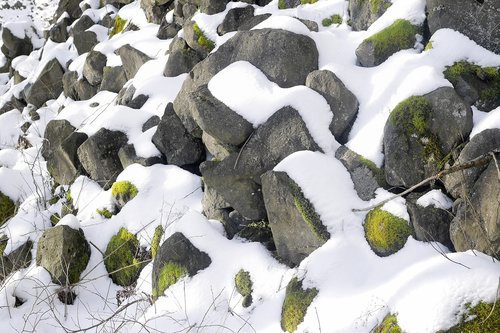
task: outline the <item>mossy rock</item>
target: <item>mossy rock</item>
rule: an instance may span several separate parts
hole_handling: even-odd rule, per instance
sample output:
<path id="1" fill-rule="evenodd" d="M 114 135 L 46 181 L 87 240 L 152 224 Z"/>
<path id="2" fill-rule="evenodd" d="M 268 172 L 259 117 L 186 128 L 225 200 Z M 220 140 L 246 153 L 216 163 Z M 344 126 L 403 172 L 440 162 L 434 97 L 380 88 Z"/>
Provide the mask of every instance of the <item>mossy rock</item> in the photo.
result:
<path id="1" fill-rule="evenodd" d="M 125 228 L 121 228 L 117 234 L 113 236 L 108 244 L 105 252 L 104 261 L 105 267 L 114 283 L 121 286 L 130 286 L 136 281 L 142 268 L 140 260 L 137 258 L 140 251 L 139 242 L 135 235 L 131 233 Z"/>
<path id="2" fill-rule="evenodd" d="M 157 288 L 153 288 L 153 298 L 156 299 L 160 296 L 162 296 L 167 289 L 171 286 L 176 283 L 182 278 L 188 276 L 188 272 L 187 268 L 177 263 L 173 262 L 168 262 L 159 272 Z"/>
<path id="3" fill-rule="evenodd" d="M 197 43 L 204 48 L 207 52 L 211 52 L 215 47 L 215 43 L 207 37 L 205 33 L 201 29 L 196 22 L 193 25 L 193 29 L 197 39 Z"/>
<path id="4" fill-rule="evenodd" d="M 60 215 L 56 213 L 50 216 L 50 221 L 52 225 L 52 226 L 56 226 L 57 224 L 61 219 Z"/>
<path id="5" fill-rule="evenodd" d="M 154 259 L 156 256 L 158 252 L 160 245 L 161 239 L 164 233 L 164 230 L 162 226 L 160 225 L 155 228 L 155 230 L 151 244 L 151 248 L 152 258 Z"/>
<path id="6" fill-rule="evenodd" d="M 328 17 L 322 20 L 322 24 L 324 27 L 328 27 L 334 24 L 338 26 L 338 25 L 342 24 L 343 20 L 341 16 L 337 14 L 335 14 L 330 17 Z"/>
<path id="7" fill-rule="evenodd" d="M 0 235 L 0 256 L 2 256 L 4 252 L 8 242 L 9 238 L 5 235 Z"/>
<path id="8" fill-rule="evenodd" d="M 412 230 L 407 221 L 379 208 L 376 208 L 369 212 L 364 223 L 365 236 L 371 248 L 379 256 L 384 257 L 395 253 L 403 248 L 409 236 L 412 235 Z"/>
<path id="9" fill-rule="evenodd" d="M 481 302 L 474 306 L 470 304 L 466 304 L 466 311 L 462 315 L 458 324 L 444 332 L 451 333 L 460 333 L 465 332 L 469 333 L 498 332 L 500 327 L 500 307 L 497 300 L 497 304 L 487 303 Z"/>
<path id="10" fill-rule="evenodd" d="M 138 194 L 138 190 L 136 186 L 129 181 L 120 181 L 114 183 L 111 188 L 112 192 L 113 200 L 118 209 L 122 208 L 131 200 Z"/>
<path id="11" fill-rule="evenodd" d="M 106 208 L 102 208 L 104 209 L 98 209 L 97 208 L 96 213 L 103 217 L 107 219 L 109 219 L 115 214 Z"/>
<path id="12" fill-rule="evenodd" d="M 376 333 L 404 333 L 402 329 L 400 328 L 398 324 L 396 315 L 392 314 L 388 314 L 383 320 L 375 329 L 373 332 Z"/>
<path id="13" fill-rule="evenodd" d="M 109 34 L 109 38 L 111 38 L 115 35 L 122 32 L 124 29 L 127 22 L 127 20 L 123 19 L 119 16 L 117 15 L 115 19 L 113 27 Z"/>
<path id="14" fill-rule="evenodd" d="M 4 195 L 1 191 L 0 193 L 0 226 L 1 226 L 7 222 L 11 217 L 15 215 L 16 210 L 16 206 L 12 199 L 6 195 Z"/>
<path id="15" fill-rule="evenodd" d="M 250 273 L 242 269 L 235 276 L 234 280 L 236 289 L 239 294 L 243 296 L 242 307 L 249 307 L 252 303 L 252 288 L 253 284 L 251 278 Z"/>
<path id="16" fill-rule="evenodd" d="M 299 281 L 295 276 L 289 283 L 286 289 L 286 293 L 282 309 L 281 318 L 281 328 L 287 332 L 295 332 L 299 324 L 303 322 L 305 316 L 308 308 L 318 293 L 317 288 L 302 289 L 302 281 Z"/>

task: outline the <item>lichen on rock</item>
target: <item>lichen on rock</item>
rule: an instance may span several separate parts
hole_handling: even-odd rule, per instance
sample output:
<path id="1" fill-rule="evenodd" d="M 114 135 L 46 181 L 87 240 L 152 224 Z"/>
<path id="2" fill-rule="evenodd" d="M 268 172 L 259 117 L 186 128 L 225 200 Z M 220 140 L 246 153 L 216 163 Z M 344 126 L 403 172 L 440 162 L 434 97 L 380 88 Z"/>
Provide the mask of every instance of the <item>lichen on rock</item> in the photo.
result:
<path id="1" fill-rule="evenodd" d="M 303 289 L 301 280 L 300 282 L 295 276 L 287 285 L 285 298 L 283 304 L 281 316 L 281 327 L 284 331 L 292 333 L 296 331 L 299 324 L 303 322 L 305 316 L 308 308 L 318 293 L 318 289 L 314 288 Z"/>

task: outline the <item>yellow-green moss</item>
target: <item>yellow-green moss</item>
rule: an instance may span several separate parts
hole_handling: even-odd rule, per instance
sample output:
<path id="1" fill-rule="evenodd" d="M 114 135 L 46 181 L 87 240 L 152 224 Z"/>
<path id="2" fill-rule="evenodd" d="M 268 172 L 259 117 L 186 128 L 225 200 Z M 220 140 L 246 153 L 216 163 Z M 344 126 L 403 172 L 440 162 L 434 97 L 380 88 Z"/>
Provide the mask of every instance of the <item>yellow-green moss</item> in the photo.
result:
<path id="1" fill-rule="evenodd" d="M 141 265 L 136 256 L 139 250 L 139 242 L 134 234 L 130 233 L 127 229 L 121 228 L 117 234 L 113 236 L 108 244 L 105 254 L 104 263 L 107 270 L 114 283 L 123 286 L 129 286 L 135 282 L 140 272 Z"/>
<path id="2" fill-rule="evenodd" d="M 374 162 L 362 156 L 361 155 L 360 162 L 364 165 L 374 174 L 378 184 L 382 187 L 386 185 L 385 175 L 384 171 L 380 168 L 378 168 Z"/>
<path id="3" fill-rule="evenodd" d="M 0 256 L 2 256 L 4 252 L 8 242 L 9 238 L 5 235 L 1 235 L 0 238 Z"/>
<path id="4" fill-rule="evenodd" d="M 117 34 L 122 32 L 125 27 L 127 20 L 123 19 L 119 16 L 117 15 L 115 19 L 113 27 L 109 34 L 109 38 L 110 38 Z"/>
<path id="5" fill-rule="evenodd" d="M 215 43 L 206 36 L 205 34 L 198 25 L 199 24 L 195 23 L 193 25 L 193 29 L 197 39 L 198 44 L 204 48 L 207 52 L 211 52 L 215 47 Z"/>
<path id="6" fill-rule="evenodd" d="M 281 318 L 281 328 L 287 332 L 295 332 L 298 326 L 303 320 L 306 314 L 308 308 L 318 293 L 317 288 L 303 289 L 302 286 L 302 281 L 299 281 L 295 276 L 289 283 L 286 289 L 286 293 L 282 309 Z"/>
<path id="7" fill-rule="evenodd" d="M 102 208 L 104 209 L 98 209 L 97 208 L 96 213 L 107 219 L 109 219 L 114 215 L 113 212 L 110 211 L 106 208 Z"/>
<path id="8" fill-rule="evenodd" d="M 156 256 L 160 247 L 160 242 L 162 237 L 164 233 L 164 230 L 162 226 L 160 225 L 156 227 L 155 230 L 152 240 L 151 246 L 152 258 L 154 259 Z"/>
<path id="9" fill-rule="evenodd" d="M 408 20 L 398 19 L 390 26 L 366 39 L 365 41 L 372 42 L 374 47 L 375 57 L 380 58 L 387 57 L 400 50 L 413 48 L 416 40 L 415 35 L 421 31 L 419 27 L 412 25 Z"/>
<path id="10" fill-rule="evenodd" d="M 120 182 L 115 182 L 112 186 L 112 196 L 126 203 L 127 202 L 131 200 L 138 194 L 138 190 L 135 185 L 134 185 L 129 181 L 118 181 Z"/>
<path id="11" fill-rule="evenodd" d="M 319 0 L 301 0 L 301 5 L 309 4 L 313 4 L 317 2 Z"/>
<path id="12" fill-rule="evenodd" d="M 498 301 L 494 308 L 492 304 L 481 302 L 474 306 L 467 304 L 465 313 L 461 316 L 459 324 L 455 325 L 446 332 L 451 333 L 484 333 L 488 332 L 489 333 L 498 332 L 500 327 L 500 305 Z"/>
<path id="13" fill-rule="evenodd" d="M 432 49 L 433 49 L 433 42 L 431 41 L 429 41 L 425 47 L 426 48 L 423 50 L 428 51 Z"/>
<path id="14" fill-rule="evenodd" d="M 250 275 L 250 273 L 242 269 L 235 276 L 235 285 L 237 292 L 243 296 L 242 306 L 244 307 L 249 307 L 252 303 L 252 288 L 253 284 Z"/>
<path id="15" fill-rule="evenodd" d="M 322 20 L 322 25 L 326 27 L 330 26 L 333 24 L 339 25 L 342 24 L 343 20 L 341 16 L 337 14 L 335 14 L 330 17 L 326 18 Z"/>
<path id="16" fill-rule="evenodd" d="M 15 204 L 12 199 L 0 192 L 0 226 L 6 223 L 8 219 L 9 219 L 15 214 L 16 208 Z"/>
<path id="17" fill-rule="evenodd" d="M 285 0 L 279 0 L 278 3 L 278 9 L 286 9 L 286 4 Z"/>
<path id="18" fill-rule="evenodd" d="M 368 213 L 364 224 L 365 236 L 373 251 L 380 256 L 387 256 L 395 253 L 401 249 L 405 244 L 408 237 L 412 234 L 412 230 L 407 221 L 379 208 L 376 208 Z"/>
<path id="19" fill-rule="evenodd" d="M 392 3 L 384 1 L 385 0 L 369 0 L 370 4 L 370 10 L 373 15 L 377 14 L 378 13 L 383 9 L 384 13 L 392 4 Z M 383 3 L 383 7 L 382 9 L 382 5 Z"/>
<path id="20" fill-rule="evenodd" d="M 393 314 L 388 314 L 383 320 L 381 324 L 376 327 L 374 333 L 403 333 L 403 332 L 399 326 L 397 321 L 397 317 Z"/>
<path id="21" fill-rule="evenodd" d="M 160 271 L 158 278 L 158 282 L 157 287 L 153 292 L 153 298 L 156 299 L 164 294 L 165 290 L 166 290 L 172 285 L 182 278 L 188 275 L 188 271 L 185 267 L 174 262 L 168 262 Z"/>

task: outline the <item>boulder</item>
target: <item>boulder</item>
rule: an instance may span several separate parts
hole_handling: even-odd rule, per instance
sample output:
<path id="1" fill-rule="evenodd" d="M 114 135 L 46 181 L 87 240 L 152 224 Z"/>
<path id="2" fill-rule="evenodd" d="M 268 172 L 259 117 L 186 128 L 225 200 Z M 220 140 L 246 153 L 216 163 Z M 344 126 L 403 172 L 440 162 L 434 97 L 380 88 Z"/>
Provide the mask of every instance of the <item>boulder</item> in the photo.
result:
<path id="1" fill-rule="evenodd" d="M 221 143 L 207 133 L 203 131 L 202 137 L 202 141 L 204 145 L 207 150 L 215 159 L 220 161 L 224 159 L 233 153 L 237 153 L 240 149 L 238 147 L 222 143 Z"/>
<path id="2" fill-rule="evenodd" d="M 369 26 L 382 16 L 385 12 L 393 3 L 389 0 L 371 1 L 365 0 L 349 0 L 349 12 L 351 20 L 351 26 L 354 31 L 367 30 Z"/>
<path id="3" fill-rule="evenodd" d="M 164 76 L 169 77 L 175 77 L 181 74 L 190 72 L 195 65 L 200 62 L 203 58 L 198 52 L 194 50 L 189 47 L 184 39 L 176 37 L 170 45 L 169 55 L 164 71 Z"/>
<path id="4" fill-rule="evenodd" d="M 85 269 L 89 261 L 91 253 L 89 244 L 86 240 L 82 229 L 77 230 L 65 225 L 61 225 L 49 229 L 43 233 L 38 242 L 36 257 L 36 264 L 45 268 L 50 274 L 53 282 L 60 285 L 65 286 L 76 283 L 80 280 L 80 275 Z"/>
<path id="5" fill-rule="evenodd" d="M 379 169 L 373 162 L 356 153 L 345 146 L 340 146 L 336 151 L 335 156 L 344 166 L 350 174 L 355 189 L 359 197 L 363 200 L 368 201 L 375 198 L 375 192 L 378 188 L 386 186 L 385 177 L 383 170 Z"/>
<path id="6" fill-rule="evenodd" d="M 226 6 L 230 1 L 231 0 L 201 0 L 197 1 L 199 2 L 200 11 L 209 15 L 212 15 L 221 12 L 225 10 Z"/>
<path id="7" fill-rule="evenodd" d="M 141 66 L 148 61 L 152 59 L 142 52 L 132 47 L 128 43 L 118 49 L 117 53 L 120 57 L 122 61 L 124 70 L 125 70 L 126 75 L 128 81 L 133 78 Z"/>
<path id="8" fill-rule="evenodd" d="M 384 129 L 384 137 L 383 141 L 385 156 L 385 169 L 387 184 L 394 186 L 403 186 L 408 188 L 433 175 L 443 168 L 444 157 L 467 138 L 472 128 L 472 112 L 470 108 L 455 92 L 453 88 L 443 87 L 423 96 L 413 96 L 400 103 L 391 113 Z M 443 129 L 443 124 L 446 124 L 446 129 Z"/>
<path id="9" fill-rule="evenodd" d="M 95 32 L 91 31 L 84 31 L 84 32 L 76 34 L 73 38 L 74 38 L 73 42 L 76 48 L 79 55 L 86 53 L 92 50 L 93 48 L 98 42 L 97 36 Z"/>
<path id="10" fill-rule="evenodd" d="M 90 99 L 96 95 L 100 87 L 91 85 L 85 78 L 83 78 L 76 81 L 74 87 L 75 92 L 77 97 L 77 100 L 86 100 Z"/>
<path id="11" fill-rule="evenodd" d="M 246 21 L 253 17 L 254 17 L 254 6 L 247 6 L 242 8 L 234 8 L 228 11 L 222 23 L 217 27 L 217 31 L 219 35 L 223 35 L 226 33 L 234 31 L 238 31 L 241 25 Z"/>
<path id="12" fill-rule="evenodd" d="M 147 167 L 156 164 L 166 164 L 166 161 L 162 157 L 154 156 L 145 158 L 138 156 L 136 152 L 133 144 L 127 144 L 121 148 L 118 152 L 118 156 L 122 166 L 125 168 L 133 164 L 138 164 Z"/>
<path id="13" fill-rule="evenodd" d="M 301 0 L 280 0 L 278 3 L 278 8 L 281 9 L 295 8 L 301 5 Z"/>
<path id="14" fill-rule="evenodd" d="M 500 31 L 498 28 L 498 23 L 500 19 L 500 3 L 496 0 L 480 0 L 476 1 L 468 0 L 458 0 L 451 2 L 444 0 L 427 0 L 428 23 L 431 36 L 439 29 L 448 28 L 458 31 L 465 35 L 480 45 L 500 55 Z"/>
<path id="15" fill-rule="evenodd" d="M 161 21 L 159 29 L 158 28 L 157 38 L 164 40 L 170 39 L 176 37 L 177 33 L 183 28 L 174 22 L 169 23 L 164 17 Z"/>
<path id="16" fill-rule="evenodd" d="M 188 131 L 197 137 L 201 137 L 201 131 L 190 113 L 190 105 L 191 93 L 195 91 L 201 86 L 207 84 L 214 75 L 235 61 L 248 61 L 258 68 L 272 81 L 285 88 L 305 84 L 307 75 L 318 68 L 318 53 L 315 42 L 309 37 L 278 29 L 259 29 L 261 30 L 243 31 L 239 32 L 233 37 L 221 46 L 207 58 L 195 66 L 188 77 L 184 82 L 182 87 L 174 102 L 174 109 Z"/>
<path id="17" fill-rule="evenodd" d="M 313 300 L 319 294 L 319 290 L 315 288 L 311 288 L 303 289 L 303 281 L 293 277 L 287 285 L 285 296 L 282 307 L 280 325 L 281 323 L 281 329 L 285 332 L 295 332 L 297 328 L 303 321 Z"/>
<path id="18" fill-rule="evenodd" d="M 152 141 L 161 153 L 165 156 L 168 163 L 180 166 L 192 164 L 198 164 L 205 158 L 205 152 L 201 140 L 190 135 L 183 126 L 173 109 L 172 103 L 169 103 L 166 108 L 158 127 L 152 138 Z"/>
<path id="19" fill-rule="evenodd" d="M 100 88 L 101 91 L 106 90 L 111 92 L 118 93 L 123 87 L 127 81 L 126 75 L 123 66 L 117 66 L 113 67 L 105 66 L 103 69 L 103 73 L 102 82 Z"/>
<path id="20" fill-rule="evenodd" d="M 16 214 L 16 205 L 12 199 L 8 196 L 0 192 L 0 227 L 4 225 L 8 220 Z"/>
<path id="21" fill-rule="evenodd" d="M 188 276 L 192 277 L 202 270 L 210 266 L 211 260 L 208 254 L 199 250 L 180 232 L 176 232 L 163 242 L 153 263 L 152 281 L 153 297 L 156 298 L 162 296 L 166 289 L 183 277 Z"/>
<path id="22" fill-rule="evenodd" d="M 68 71 L 64 73 L 62 80 L 63 88 L 63 92 L 65 96 L 70 98 L 74 100 L 77 100 L 78 96 L 76 91 L 75 86 L 78 80 L 78 73 L 75 71 Z"/>
<path id="23" fill-rule="evenodd" d="M 364 40 L 355 51 L 358 60 L 361 66 L 368 67 L 372 67 L 380 65 L 395 53 L 405 49 L 413 48 L 417 40 L 415 36 L 421 32 L 421 28 L 413 25 L 408 20 L 398 19 L 390 26 Z"/>
<path id="24" fill-rule="evenodd" d="M 50 28 L 49 33 L 49 37 L 52 41 L 57 43 L 61 43 L 65 42 L 68 38 L 69 36 L 68 32 L 68 28 L 70 25 L 70 18 L 66 17 L 61 20 L 58 21 Z"/>
<path id="25" fill-rule="evenodd" d="M 32 241 L 28 241 L 6 255 L 1 254 L 0 263 L 0 283 L 13 272 L 17 271 L 17 270 L 29 267 L 32 261 L 32 253 L 31 253 L 33 245 Z M 0 239 L 0 248 L 2 249 L 2 253 L 8 240 L 5 236 L 5 238 Z"/>
<path id="26" fill-rule="evenodd" d="M 24 38 L 19 38 L 10 30 L 9 26 L 4 25 L 2 31 L 2 40 L 3 44 L 1 49 L 6 57 L 12 59 L 17 57 L 21 55 L 28 55 L 33 51 L 33 46 L 29 37 L 24 35 Z"/>
<path id="27" fill-rule="evenodd" d="M 73 37 L 84 32 L 95 24 L 95 22 L 87 15 L 82 15 L 73 25 L 71 31 L 71 33 Z"/>
<path id="28" fill-rule="evenodd" d="M 123 169 L 118 156 L 118 152 L 120 148 L 127 144 L 128 139 L 126 134 L 118 131 L 111 131 L 102 127 L 99 131 L 87 139 L 77 150 L 78 157 L 82 165 L 91 178 L 98 183 L 105 189 L 109 189 L 116 179 L 118 175 Z"/>
<path id="29" fill-rule="evenodd" d="M 144 0 L 140 2 L 140 4 L 146 16 L 147 20 L 151 23 L 160 24 L 162 20 L 168 12 L 172 9 L 174 4 L 174 0 Z"/>
<path id="30" fill-rule="evenodd" d="M 194 21 L 190 21 L 185 23 L 183 27 L 183 38 L 186 42 L 188 46 L 199 54 L 202 59 L 206 58 L 210 52 L 214 49 L 215 45 L 213 41 L 207 37 L 204 31 Z"/>
<path id="31" fill-rule="evenodd" d="M 25 93 L 26 101 L 31 104 L 37 107 L 41 107 L 45 102 L 51 99 L 57 99 L 63 91 L 63 83 L 62 85 L 64 71 L 58 60 L 55 57 L 46 64 L 37 78 L 32 85 L 28 87 Z"/>
<path id="32" fill-rule="evenodd" d="M 84 65 L 83 70 L 83 75 L 91 85 L 96 86 L 102 82 L 103 78 L 103 71 L 107 61 L 107 57 L 103 54 L 97 51 L 90 51 L 87 55 Z"/>
<path id="33" fill-rule="evenodd" d="M 50 174 L 54 179 L 57 184 L 70 185 L 80 175 L 85 173 L 77 155 L 77 148 L 89 137 L 83 133 L 73 132 L 63 139 L 60 144 L 51 155 L 49 159 L 47 159 L 47 168 Z"/>
<path id="34" fill-rule="evenodd" d="M 61 15 L 65 12 L 67 12 L 70 18 L 70 19 L 74 20 L 78 18 L 82 15 L 82 11 L 80 7 L 80 2 L 81 4 L 82 0 L 60 0 L 58 4 L 58 6 L 54 14 L 52 21 L 56 22 Z"/>
<path id="35" fill-rule="evenodd" d="M 340 79 L 333 73 L 327 70 L 318 70 L 310 73 L 306 80 L 306 86 L 314 90 L 323 96 L 330 106 L 333 114 L 333 118 L 329 128 L 339 143 L 344 144 L 347 142 L 349 132 L 357 116 L 359 107 L 359 103 L 355 95 L 348 90 Z"/>
<path id="36" fill-rule="evenodd" d="M 58 120 L 51 120 L 47 125 L 44 134 L 44 139 L 41 152 L 42 156 L 46 161 L 52 158 L 52 156 L 59 147 L 63 141 L 76 131 L 76 128 L 71 125 L 68 120 L 63 119 Z"/>
<path id="37" fill-rule="evenodd" d="M 330 234 L 322 223 L 320 218 L 311 202 L 305 197 L 300 188 L 286 173 L 270 171 L 262 175 L 262 190 L 271 229 L 278 256 L 288 265 L 292 267 L 299 265 L 302 260 L 315 250 L 324 244 L 330 238 Z"/>
<path id="38" fill-rule="evenodd" d="M 123 105 L 135 109 L 140 109 L 147 101 L 149 97 L 145 95 L 141 94 L 135 96 L 136 92 L 136 88 L 132 85 L 128 86 L 129 87 L 124 87 L 120 90 L 116 99 L 116 105 Z"/>
<path id="39" fill-rule="evenodd" d="M 249 18 L 244 21 L 242 21 L 238 28 L 238 31 L 246 31 L 250 30 L 257 25 L 268 19 L 271 15 L 272 14 L 261 14 Z"/>
<path id="40" fill-rule="evenodd" d="M 142 127 L 142 132 L 145 132 L 150 129 L 156 126 L 158 126 L 161 120 L 161 118 L 155 115 L 154 115 L 145 122 Z"/>

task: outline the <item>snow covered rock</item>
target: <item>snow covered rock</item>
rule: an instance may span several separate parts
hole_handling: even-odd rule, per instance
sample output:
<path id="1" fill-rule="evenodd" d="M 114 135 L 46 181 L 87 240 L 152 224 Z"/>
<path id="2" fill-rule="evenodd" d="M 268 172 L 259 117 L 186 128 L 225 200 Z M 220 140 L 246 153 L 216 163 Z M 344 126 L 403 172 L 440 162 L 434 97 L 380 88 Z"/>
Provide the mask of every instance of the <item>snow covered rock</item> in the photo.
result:
<path id="1" fill-rule="evenodd" d="M 126 87 L 124 87 L 120 90 L 116 99 L 116 105 L 122 105 L 127 106 L 134 109 L 139 109 L 145 104 L 149 97 L 143 94 L 139 94 L 135 96 L 137 90 L 134 85 L 130 85 Z"/>
<path id="2" fill-rule="evenodd" d="M 60 20 L 51 27 L 49 31 L 49 38 L 53 41 L 57 43 L 61 43 L 65 42 L 68 38 L 69 37 L 68 30 L 71 21 L 69 17 L 64 17 L 64 18 Z"/>
<path id="3" fill-rule="evenodd" d="M 26 101 L 36 107 L 40 107 L 47 101 L 51 99 L 57 99 L 63 91 L 63 86 L 62 82 L 64 73 L 64 69 L 63 69 L 56 57 L 47 63 L 33 83 L 25 88 L 25 93 Z"/>
<path id="4" fill-rule="evenodd" d="M 177 35 L 178 32 L 182 27 L 178 25 L 174 22 L 170 22 L 165 19 L 162 19 L 160 26 L 158 30 L 157 37 L 160 39 L 165 40 L 173 38 Z"/>
<path id="5" fill-rule="evenodd" d="M 77 155 L 77 150 L 80 146 L 88 137 L 85 133 L 73 132 L 63 139 L 62 142 L 55 149 L 47 161 L 47 169 L 51 175 L 58 184 L 62 184 L 69 185 L 80 175 L 85 173 Z"/>
<path id="6" fill-rule="evenodd" d="M 80 7 L 80 2 L 81 4 L 82 0 L 60 0 L 57 8 L 55 13 L 53 17 L 53 22 L 57 21 L 60 16 L 64 13 L 68 13 L 70 19 L 74 20 L 78 18 L 82 15 L 82 11 Z"/>
<path id="7" fill-rule="evenodd" d="M 387 183 L 393 186 L 411 187 L 440 170 L 444 157 L 467 138 L 472 128 L 472 113 L 470 108 L 455 92 L 452 88 L 443 87 L 423 96 L 413 96 L 403 101 L 392 111 L 384 129 L 385 170 Z M 446 129 L 442 129 L 443 124 L 446 124 Z"/>
<path id="8" fill-rule="evenodd" d="M 117 53 L 120 57 L 128 80 L 132 79 L 135 75 L 141 66 L 148 61 L 152 59 L 142 52 L 134 48 L 128 44 L 118 48 Z"/>
<path id="9" fill-rule="evenodd" d="M 98 183 L 105 189 L 109 189 L 116 179 L 118 175 L 123 169 L 118 156 L 118 152 L 120 148 L 127 144 L 128 139 L 126 134 L 118 131 L 111 131 L 102 127 L 99 131 L 90 137 L 78 148 L 77 152 L 79 160 L 90 177 Z"/>
<path id="10" fill-rule="evenodd" d="M 262 190 L 271 229 L 278 256 L 286 263 L 292 267 L 298 265 L 306 257 L 315 250 L 323 245 L 329 239 L 330 235 L 326 228 L 322 223 L 311 202 L 305 197 L 300 188 L 286 173 L 270 171 L 262 175 Z"/>
<path id="11" fill-rule="evenodd" d="M 281 327 L 283 331 L 292 333 L 296 331 L 298 327 L 298 325 L 302 323 L 309 307 L 314 299 L 319 293 L 318 289 L 314 288 L 303 289 L 303 281 L 298 279 L 297 276 L 291 279 L 286 288 L 286 292 L 282 307 L 281 316 Z"/>
<path id="12" fill-rule="evenodd" d="M 349 12 L 351 20 L 351 26 L 354 31 L 366 30 L 373 23 L 385 13 L 385 12 L 393 3 L 389 0 L 382 0 L 378 1 L 368 0 L 349 0 Z"/>
<path id="13" fill-rule="evenodd" d="M 451 2 L 444 0 L 427 0 L 428 21 L 430 32 L 433 35 L 438 29 L 448 28 L 459 31 L 473 40 L 480 45 L 500 55 L 500 31 L 498 28 L 498 23 L 500 19 L 500 2 L 496 0 L 483 0 L 479 1 L 463 0 L 458 0 Z"/>
<path id="14" fill-rule="evenodd" d="M 226 6 L 231 0 L 199 0 L 200 11 L 209 15 L 212 15 L 221 12 L 225 10 Z"/>
<path id="15" fill-rule="evenodd" d="M 87 15 L 82 15 L 79 19 L 74 22 L 71 29 L 71 33 L 73 37 L 75 37 L 80 34 L 84 32 L 88 29 L 95 25 L 95 22 Z"/>
<path id="16" fill-rule="evenodd" d="M 1 46 L 1 50 L 4 55 L 9 58 L 12 59 L 21 55 L 29 55 L 33 49 L 33 45 L 30 38 L 27 34 L 25 29 L 35 29 L 31 27 L 25 27 L 22 21 L 17 24 L 13 24 L 9 22 L 11 24 L 5 24 L 2 28 L 2 39 L 3 45 Z"/>
<path id="17" fill-rule="evenodd" d="M 329 128 L 339 143 L 344 144 L 347 140 L 349 132 L 357 116 L 359 105 L 357 98 L 348 90 L 340 79 L 333 73 L 327 70 L 318 70 L 310 73 L 306 80 L 306 86 L 321 94 L 329 104 L 333 114 L 333 118 Z"/>
<path id="18" fill-rule="evenodd" d="M 66 225 L 61 225 L 49 229 L 43 233 L 38 242 L 36 258 L 37 265 L 45 268 L 50 274 L 53 282 L 63 286 L 76 283 L 80 280 L 80 275 L 85 269 L 89 261 L 91 252 L 90 247 L 84 235 L 82 229 L 74 229 Z"/>
<path id="19" fill-rule="evenodd" d="M 149 22 L 157 24 L 160 24 L 165 16 L 173 7 L 175 2 L 179 2 L 180 1 L 168 0 L 143 0 L 140 5 L 144 12 L 148 21 Z"/>
<path id="20" fill-rule="evenodd" d="M 152 281 L 153 297 L 157 298 L 163 295 L 166 289 L 183 277 L 191 277 L 195 275 L 200 271 L 210 266 L 212 261 L 208 254 L 199 250 L 180 232 L 176 232 L 167 239 L 161 245 L 153 264 Z"/>
<path id="21" fill-rule="evenodd" d="M 183 73 L 187 73 L 191 71 L 196 64 L 203 60 L 203 56 L 189 46 L 183 38 L 175 37 L 170 45 L 169 55 L 164 71 L 164 75 L 167 77 L 175 77 Z"/>
<path id="22" fill-rule="evenodd" d="M 225 33 L 239 30 L 240 26 L 250 19 L 254 17 L 254 7 L 250 6 L 247 6 L 242 8 L 234 8 L 228 11 L 222 23 L 217 27 L 217 31 L 219 35 L 224 35 Z"/>
<path id="23" fill-rule="evenodd" d="M 135 149 L 133 144 L 127 144 L 121 148 L 118 152 L 118 156 L 123 167 L 125 168 L 132 164 L 136 163 L 143 166 L 150 166 L 156 164 L 166 164 L 165 159 L 159 156 L 148 157 L 146 158 L 138 156 Z"/>
<path id="24" fill-rule="evenodd" d="M 103 71 L 107 61 L 107 57 L 103 54 L 97 51 L 90 51 L 87 55 L 83 69 L 83 75 L 92 86 L 98 86 L 102 82 L 103 76 Z"/>

